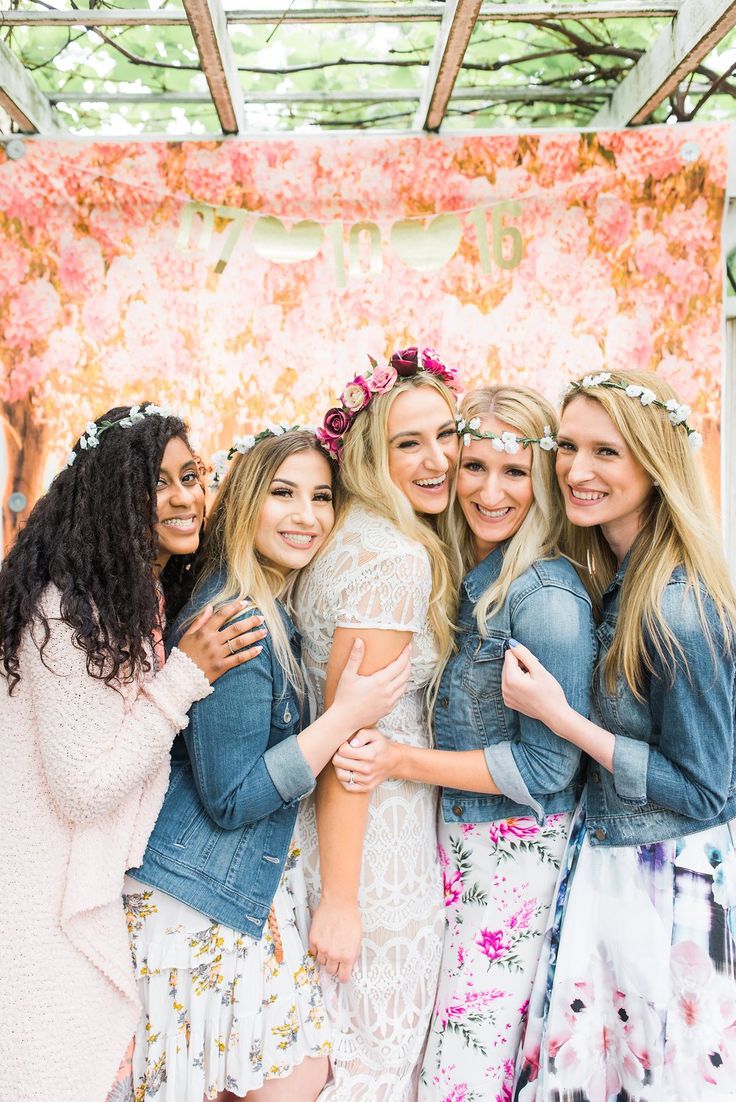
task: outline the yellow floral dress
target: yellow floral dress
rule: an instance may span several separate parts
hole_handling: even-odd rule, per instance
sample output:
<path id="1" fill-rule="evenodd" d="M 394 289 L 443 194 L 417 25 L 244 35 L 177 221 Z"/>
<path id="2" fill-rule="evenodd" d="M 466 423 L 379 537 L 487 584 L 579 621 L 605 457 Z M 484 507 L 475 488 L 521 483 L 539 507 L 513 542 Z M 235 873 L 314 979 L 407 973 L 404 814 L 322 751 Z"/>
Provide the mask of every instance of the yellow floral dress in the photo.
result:
<path id="1" fill-rule="evenodd" d="M 305 893 L 298 849 L 292 847 L 273 905 L 281 943 L 277 948 L 270 924 L 259 941 L 214 921 L 162 891 L 126 877 L 124 899 L 135 968 L 145 1012 L 138 1029 L 133 1060 L 134 1102 L 201 1102 L 226 1089 L 239 1096 L 256 1089 L 267 1079 L 287 1077 L 305 1057 L 326 1056 L 330 1050 L 330 1037 L 315 965 L 294 914 Z"/>

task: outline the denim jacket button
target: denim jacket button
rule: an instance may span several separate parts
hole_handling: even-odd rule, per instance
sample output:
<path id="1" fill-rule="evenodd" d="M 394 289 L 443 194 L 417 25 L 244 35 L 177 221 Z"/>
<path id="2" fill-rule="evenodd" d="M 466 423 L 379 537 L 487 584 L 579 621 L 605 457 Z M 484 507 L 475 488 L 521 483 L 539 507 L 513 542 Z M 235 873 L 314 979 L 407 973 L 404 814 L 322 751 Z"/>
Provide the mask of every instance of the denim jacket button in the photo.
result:
<path id="1" fill-rule="evenodd" d="M 459 818 L 463 815 L 463 807 L 459 804 L 455 804 L 452 809 L 454 815 Z"/>
<path id="2" fill-rule="evenodd" d="M 289 708 L 288 705 L 284 713 L 284 722 L 288 723 L 289 722 L 291 721 L 291 713 Z"/>
<path id="3" fill-rule="evenodd" d="M 446 697 L 441 697 L 438 701 L 439 706 L 444 708 L 448 707 L 449 703 L 449 699 Z"/>
<path id="4" fill-rule="evenodd" d="M 598 841 L 602 841 L 606 838 L 607 834 L 606 829 L 599 827 L 594 832 L 594 836 Z"/>
<path id="5" fill-rule="evenodd" d="M 596 771 L 591 774 L 591 780 L 595 783 L 600 783 L 600 775 L 598 771 Z"/>

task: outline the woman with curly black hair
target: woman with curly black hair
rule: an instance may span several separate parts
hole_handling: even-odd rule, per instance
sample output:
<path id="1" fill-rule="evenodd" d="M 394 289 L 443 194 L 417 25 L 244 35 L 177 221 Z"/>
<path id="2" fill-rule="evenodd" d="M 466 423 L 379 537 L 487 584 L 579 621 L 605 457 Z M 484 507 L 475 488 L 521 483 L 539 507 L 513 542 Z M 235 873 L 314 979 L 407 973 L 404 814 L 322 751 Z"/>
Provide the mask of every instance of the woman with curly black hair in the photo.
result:
<path id="1" fill-rule="evenodd" d="M 0 719 L 4 764 L 1 790 L 3 879 L 6 892 L 2 918 L 4 1026 L 0 1062 L 0 1097 L 32 1096 L 38 1102 L 104 1102 L 135 1030 L 141 1008 L 134 979 L 121 896 L 125 868 L 139 863 L 166 791 L 172 738 L 186 725 L 190 704 L 208 695 L 220 674 L 253 656 L 263 632 L 257 617 L 228 623 L 244 606 L 236 601 L 214 614 L 208 606 L 163 662 L 163 614 L 173 615 L 189 595 L 204 508 L 202 469 L 189 444 L 182 419 L 151 403 L 142 407 L 116 407 L 88 426 L 46 494 L 39 500 L 0 570 L 0 675 Z M 110 1097 L 126 1098 L 128 1089 L 120 1079 Z"/>

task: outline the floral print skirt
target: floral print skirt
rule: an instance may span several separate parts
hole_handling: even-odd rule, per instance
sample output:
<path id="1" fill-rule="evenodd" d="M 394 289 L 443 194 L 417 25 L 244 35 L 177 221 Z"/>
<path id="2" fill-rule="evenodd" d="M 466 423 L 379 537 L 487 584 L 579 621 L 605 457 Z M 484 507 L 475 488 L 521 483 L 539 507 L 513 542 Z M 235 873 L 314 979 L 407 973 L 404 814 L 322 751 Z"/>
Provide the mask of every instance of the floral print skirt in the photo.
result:
<path id="1" fill-rule="evenodd" d="M 527 1028 L 518 1063 L 514 1098 L 520 1102 L 679 1102 L 736 1099 L 736 822 L 677 839 L 639 846 L 607 847 L 590 845 L 582 806 L 574 822 L 530 1004 Z"/>
<path id="2" fill-rule="evenodd" d="M 264 1080 L 287 1077 L 304 1058 L 326 1056 L 330 1050 L 329 1029 L 323 1007 L 316 966 L 295 923 L 295 897 L 305 892 L 298 854 L 293 848 L 273 903 L 284 956 L 280 964 L 269 926 L 259 941 L 212 920 L 165 893 L 126 877 L 124 898 L 136 974 L 145 1011 L 137 1032 L 133 1061 L 134 1102 L 201 1102 L 226 1089 L 240 1096 L 263 1085 Z"/>
<path id="3" fill-rule="evenodd" d="M 431 1025 L 419 1092 L 420 1102 L 505 1102 L 511 1098 L 515 1059 L 569 826 L 571 814 L 550 815 L 541 827 L 531 817 L 519 817 L 479 824 L 438 823 L 440 862 L 443 870 L 446 910 L 446 923 L 438 996 Z"/>

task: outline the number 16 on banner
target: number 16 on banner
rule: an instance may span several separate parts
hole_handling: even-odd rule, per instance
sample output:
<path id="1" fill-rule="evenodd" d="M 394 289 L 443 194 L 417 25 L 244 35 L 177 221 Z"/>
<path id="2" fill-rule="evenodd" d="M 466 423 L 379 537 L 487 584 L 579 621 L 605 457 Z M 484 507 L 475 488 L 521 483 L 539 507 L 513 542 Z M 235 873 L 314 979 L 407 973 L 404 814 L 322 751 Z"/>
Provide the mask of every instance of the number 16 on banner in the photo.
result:
<path id="1" fill-rule="evenodd" d="M 514 199 L 495 204 L 490 210 L 491 220 L 491 233 L 489 246 L 489 230 L 487 218 L 488 211 L 482 207 L 477 207 L 468 213 L 467 220 L 474 226 L 476 233 L 481 267 L 484 273 L 491 273 L 493 265 L 504 270 L 511 270 L 520 264 L 523 256 L 523 245 L 522 234 L 518 227 L 506 225 L 505 216 L 520 216 L 522 212 L 521 204 Z"/>

